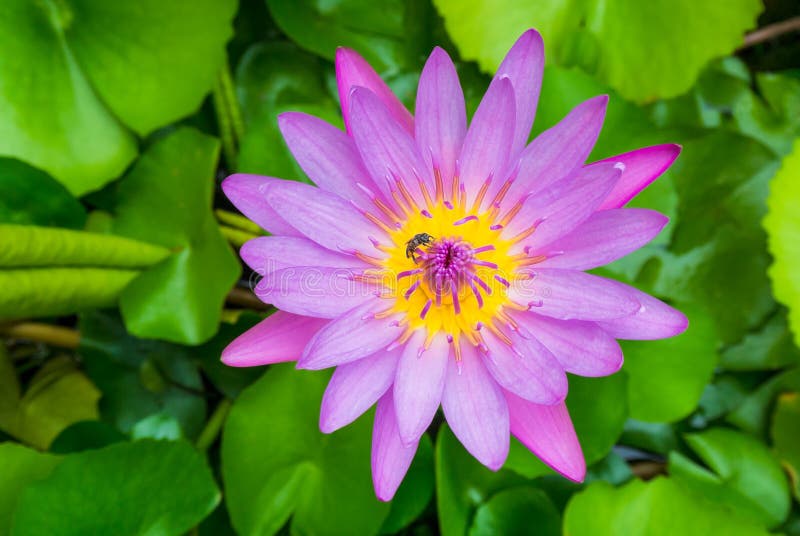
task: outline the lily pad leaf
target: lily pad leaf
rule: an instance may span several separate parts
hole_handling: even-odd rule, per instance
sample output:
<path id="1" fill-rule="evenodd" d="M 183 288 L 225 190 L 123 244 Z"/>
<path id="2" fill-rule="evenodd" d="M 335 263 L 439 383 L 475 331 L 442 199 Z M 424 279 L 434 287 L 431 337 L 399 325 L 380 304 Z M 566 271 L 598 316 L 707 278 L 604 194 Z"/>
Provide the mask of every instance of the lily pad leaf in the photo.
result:
<path id="1" fill-rule="evenodd" d="M 127 127 L 142 135 L 195 111 L 210 88 L 217 70 L 224 60 L 224 46 L 231 34 L 231 22 L 236 6 L 233 0 L 202 0 L 192 3 L 145 0 L 138 2 L 107 2 L 100 0 L 75 0 L 31 2 L 24 0 L 4 2 L 4 14 L 0 22 L 0 47 L 4 52 L 0 70 L 0 154 L 16 157 L 48 172 L 76 196 L 95 190 L 122 172 L 138 153 L 136 139 Z"/>
<path id="2" fill-rule="evenodd" d="M 11 442 L 0 443 L 0 473 L 3 477 L 0 481 L 0 534 L 7 535 L 11 533 L 12 518 L 22 492 L 28 485 L 39 480 L 46 478 L 61 461 L 61 457 L 42 453 Z"/>
<path id="3" fill-rule="evenodd" d="M 389 512 L 389 505 L 378 501 L 373 491 L 370 473 L 371 419 L 365 417 L 330 435 L 321 434 L 318 426 L 320 405 L 328 374 L 298 371 L 291 364 L 270 367 L 261 379 L 243 391 L 234 404 L 224 428 L 222 447 L 222 472 L 228 506 L 234 528 L 241 534 L 276 534 L 291 516 L 291 532 L 299 534 L 377 534 Z"/>
<path id="4" fill-rule="evenodd" d="M 715 428 L 702 433 L 685 435 L 686 442 L 712 470 L 706 470 L 676 451 L 670 454 L 669 473 L 700 494 L 762 525 L 772 528 L 784 521 L 789 513 L 790 503 L 788 484 L 780 465 L 764 444 L 752 437 L 736 431 L 720 428 Z"/>
<path id="5" fill-rule="evenodd" d="M 708 61 L 731 52 L 742 44 L 744 32 L 755 26 L 757 17 L 763 7 L 758 0 L 736 0 L 724 3 L 687 0 L 657 0 L 644 3 L 633 0 L 535 0 L 503 0 L 499 2 L 486 0 L 434 0 L 435 4 L 445 20 L 445 26 L 464 59 L 476 60 L 485 71 L 494 72 L 516 37 L 531 27 L 539 29 L 548 48 L 548 59 L 562 65 L 578 64 L 594 72 L 628 99 L 641 102 L 679 95 L 689 90 Z"/>
<path id="6" fill-rule="evenodd" d="M 477 509 L 474 520 L 469 532 L 469 536 L 487 536 L 499 534 L 507 534 L 539 536 L 559 536 L 561 532 L 561 517 L 555 506 L 549 498 L 543 491 L 530 487 L 519 487 L 501 491 L 493 496 L 484 504 Z"/>
<path id="7" fill-rule="evenodd" d="M 764 221 L 764 228 L 767 229 L 769 249 L 774 258 L 774 263 L 768 271 L 776 298 L 789 307 L 789 324 L 794 334 L 796 343 L 800 346 L 800 214 L 797 209 L 797 200 L 800 196 L 800 183 L 797 179 L 800 174 L 800 140 L 795 142 L 793 151 L 784 161 L 782 166 L 770 184 L 770 193 L 767 203 L 770 211 Z"/>
<path id="8" fill-rule="evenodd" d="M 15 159 L 9 158 L 0 158 L 0 223 L 39 225 L 78 229 L 82 228 L 86 220 L 86 211 L 79 201 L 72 196 L 64 186 L 44 172 Z"/>
<path id="9" fill-rule="evenodd" d="M 797 432 L 797 425 L 800 420 L 800 397 L 797 392 L 781 394 L 777 401 L 772 420 L 771 433 L 776 454 L 788 474 L 793 485 L 793 492 L 796 500 L 800 500 L 800 436 Z"/>
<path id="10" fill-rule="evenodd" d="M 564 533 L 573 535 L 614 536 L 621 534 L 632 536 L 672 536 L 676 534 L 687 536 L 703 536 L 714 533 L 736 536 L 767 536 L 770 532 L 753 522 L 739 517 L 735 513 L 712 502 L 682 486 L 673 479 L 659 477 L 647 483 L 636 479 L 617 489 L 605 482 L 594 482 L 584 490 L 574 495 L 566 507 L 564 522 Z"/>
<path id="11" fill-rule="evenodd" d="M 154 143 L 119 184 L 113 229 L 116 234 L 154 243 L 175 251 L 170 257 L 143 273 L 126 288 L 120 299 L 120 308 L 129 332 L 143 338 L 155 338 L 186 344 L 199 344 L 211 338 L 217 330 L 225 297 L 241 273 L 240 265 L 220 231 L 211 208 L 214 186 L 214 175 L 220 146 L 217 140 L 190 128 L 180 128 Z"/>
<path id="12" fill-rule="evenodd" d="M 192 528 L 214 509 L 220 499 L 211 471 L 200 454 L 189 443 L 144 440 L 130 443 L 117 443 L 108 447 L 69 455 L 48 477 L 27 487 L 22 494 L 14 518 L 13 534 L 22 536 L 51 534 L 82 535 L 93 533 L 143 535 L 149 534 L 180 535 Z"/>

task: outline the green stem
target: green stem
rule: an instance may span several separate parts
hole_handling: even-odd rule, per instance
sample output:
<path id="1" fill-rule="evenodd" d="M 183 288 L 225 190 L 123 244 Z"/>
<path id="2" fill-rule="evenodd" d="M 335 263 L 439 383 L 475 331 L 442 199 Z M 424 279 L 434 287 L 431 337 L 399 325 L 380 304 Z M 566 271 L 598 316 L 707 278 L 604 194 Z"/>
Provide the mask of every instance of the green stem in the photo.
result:
<path id="1" fill-rule="evenodd" d="M 256 234 L 266 234 L 260 227 L 243 216 L 221 209 L 215 209 L 215 215 L 220 223 L 234 228 Z"/>
<path id="2" fill-rule="evenodd" d="M 252 233 L 224 225 L 220 224 L 219 228 L 225 238 L 233 245 L 237 247 L 241 247 L 246 242 L 254 238 L 256 238 L 263 235 Z"/>
<path id="3" fill-rule="evenodd" d="M 215 442 L 227 417 L 232 405 L 230 400 L 224 398 L 218 405 L 201 432 L 196 442 L 196 448 L 202 452 L 207 451 L 210 446 Z"/>
<path id="4" fill-rule="evenodd" d="M 235 170 L 239 145 L 244 135 L 244 123 L 227 61 L 227 59 L 218 72 L 214 85 L 212 95 L 226 163 L 231 170 Z"/>

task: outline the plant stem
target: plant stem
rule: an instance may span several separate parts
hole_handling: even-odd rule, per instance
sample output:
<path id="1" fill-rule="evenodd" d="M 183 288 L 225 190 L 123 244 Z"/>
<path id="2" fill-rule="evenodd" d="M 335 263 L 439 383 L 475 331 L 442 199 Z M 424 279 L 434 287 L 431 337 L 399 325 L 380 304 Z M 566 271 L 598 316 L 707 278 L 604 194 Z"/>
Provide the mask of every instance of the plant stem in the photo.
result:
<path id="1" fill-rule="evenodd" d="M 196 442 L 196 448 L 204 453 L 216 440 L 227 417 L 231 407 L 231 401 L 227 399 L 223 399 L 218 405 L 201 432 Z"/>
<path id="2" fill-rule="evenodd" d="M 256 310 L 266 310 L 272 307 L 262 302 L 251 292 L 242 288 L 234 287 L 229 293 L 226 300 L 229 304 Z"/>
<path id="3" fill-rule="evenodd" d="M 737 50 L 742 50 L 775 38 L 781 35 L 795 31 L 800 31 L 800 17 L 794 17 L 783 21 L 768 25 L 745 35 L 744 44 Z"/>
<path id="4" fill-rule="evenodd" d="M 212 96 L 222 142 L 223 150 L 227 166 L 231 170 L 235 170 L 236 166 L 239 145 L 244 135 L 244 122 L 235 91 L 227 59 L 218 72 L 213 89 Z"/>
<path id="5" fill-rule="evenodd" d="M 220 224 L 219 227 L 224 237 L 232 244 L 237 247 L 241 247 L 245 242 L 262 235 L 255 234 L 232 227 Z"/>
<path id="6" fill-rule="evenodd" d="M 0 334 L 10 337 L 30 340 L 45 343 L 54 346 L 70 349 L 77 349 L 80 341 L 80 335 L 78 331 L 71 329 L 42 323 L 26 322 L 0 326 Z"/>
<path id="7" fill-rule="evenodd" d="M 245 231 L 256 234 L 264 234 L 264 231 L 256 224 L 241 215 L 222 209 L 215 209 L 215 214 L 219 222 L 226 225 Z"/>

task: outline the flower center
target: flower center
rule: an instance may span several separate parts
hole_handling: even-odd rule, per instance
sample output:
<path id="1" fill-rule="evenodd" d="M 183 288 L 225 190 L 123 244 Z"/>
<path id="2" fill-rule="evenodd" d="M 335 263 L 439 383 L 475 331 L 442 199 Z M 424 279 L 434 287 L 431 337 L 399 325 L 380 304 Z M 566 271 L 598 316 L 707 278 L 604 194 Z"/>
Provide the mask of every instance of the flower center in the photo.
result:
<path id="1" fill-rule="evenodd" d="M 426 347 L 437 333 L 444 333 L 455 348 L 456 357 L 460 357 L 460 345 L 464 340 L 476 346 L 482 346 L 481 330 L 487 328 L 505 340 L 499 326 L 517 327 L 506 311 L 521 308 L 507 298 L 507 291 L 519 268 L 540 261 L 521 251 L 512 253 L 514 246 L 534 232 L 532 227 L 509 239 L 501 236 L 502 229 L 521 208 L 519 203 L 503 214 L 500 210 L 500 203 L 509 183 L 501 189 L 486 209 L 480 208 L 488 186 L 488 180 L 474 201 L 468 205 L 464 189 L 455 177 L 450 197 L 444 194 L 441 178 L 437 173 L 436 191 L 432 193 L 419 181 L 425 202 L 423 207 L 418 206 L 401 180 L 396 180 L 397 188 L 393 193 L 397 208 L 390 207 L 376 197 L 374 201 L 381 211 L 380 216 L 366 212 L 367 217 L 384 229 L 391 239 L 392 244 L 382 244 L 373 239 L 375 247 L 389 256 L 381 260 L 360 254 L 377 268 L 365 272 L 364 277 L 382 280 L 385 288 L 382 296 L 393 303 L 385 315 L 401 315 L 400 325 L 407 329 L 397 342 L 403 344 L 416 330 L 424 328 L 427 332 Z"/>

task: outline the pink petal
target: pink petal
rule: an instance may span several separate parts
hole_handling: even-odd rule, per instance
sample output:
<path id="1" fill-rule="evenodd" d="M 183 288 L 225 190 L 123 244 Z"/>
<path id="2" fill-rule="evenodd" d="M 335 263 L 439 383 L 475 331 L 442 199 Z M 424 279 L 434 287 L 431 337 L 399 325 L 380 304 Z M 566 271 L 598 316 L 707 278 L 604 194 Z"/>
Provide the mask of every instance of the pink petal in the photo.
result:
<path id="1" fill-rule="evenodd" d="M 376 496 L 382 501 L 388 501 L 392 499 L 410 466 L 418 447 L 417 440 L 407 445 L 402 442 L 399 433 L 392 393 L 390 390 L 378 402 L 374 423 L 371 462 L 373 481 Z"/>
<path id="2" fill-rule="evenodd" d="M 615 319 L 630 315 L 639 310 L 640 306 L 635 289 L 611 280 L 577 271 L 547 268 L 532 268 L 524 271 L 525 274 L 532 275 L 534 279 L 515 278 L 508 292 L 508 298 L 521 305 L 527 306 L 538 314 L 562 320 L 604 320 Z"/>
<path id="3" fill-rule="evenodd" d="M 648 147 L 608 158 L 599 162 L 622 162 L 625 166 L 625 171 L 614 189 L 610 192 L 600 208 L 605 209 L 622 207 L 670 167 L 681 151 L 681 146 L 674 144 L 667 144 L 656 146 Z"/>
<path id="4" fill-rule="evenodd" d="M 504 206 L 511 205 L 527 194 L 538 192 L 567 177 L 586 161 L 593 148 L 602 127 L 609 96 L 603 95 L 588 100 L 578 105 L 563 119 L 557 124 L 539 135 L 524 149 L 520 157 L 518 175 L 505 196 Z M 503 181 L 496 181 L 498 190 Z"/>
<path id="5" fill-rule="evenodd" d="M 368 237 L 386 238 L 383 231 L 370 221 L 349 202 L 337 195 L 306 184 L 292 181 L 281 181 L 270 185 L 266 193 L 266 200 L 273 209 L 286 220 L 290 220 L 298 231 L 320 245 L 336 252 L 371 251 L 375 248 Z"/>
<path id="6" fill-rule="evenodd" d="M 522 243 L 533 250 L 540 248 L 567 234 L 589 218 L 619 179 L 622 172 L 621 168 L 611 162 L 600 166 L 582 168 L 572 177 L 555 184 L 546 190 L 530 197 L 523 205 L 521 212 L 509 223 L 504 231 L 504 235 L 510 238 L 535 225 L 535 232 Z"/>
<path id="7" fill-rule="evenodd" d="M 545 463 L 559 473 L 573 481 L 582 482 L 586 472 L 585 460 L 566 406 L 563 402 L 555 405 L 538 405 L 522 399 L 507 391 L 505 394 L 509 409 L 511 433 Z"/>
<path id="8" fill-rule="evenodd" d="M 352 88 L 358 86 L 368 89 L 380 99 L 389 112 L 392 118 L 410 134 L 414 134 L 414 121 L 412 116 L 391 90 L 368 63 L 356 51 L 346 48 L 338 48 L 336 54 L 335 65 L 338 90 L 345 124 L 349 134 L 352 130 L 350 113 L 351 107 L 350 101 L 352 97 L 351 92 Z"/>
<path id="9" fill-rule="evenodd" d="M 424 330 L 418 330 L 406 343 L 398 363 L 393 391 L 399 430 L 404 443 L 409 444 L 419 440 L 433 419 L 440 404 L 450 348 L 445 338 L 440 334 L 434 338 L 429 348 L 420 354 L 426 335 Z"/>
<path id="10" fill-rule="evenodd" d="M 535 115 L 541 87 L 544 64 L 544 47 L 541 35 L 535 30 L 531 29 L 524 32 L 511 48 L 497 70 L 496 77 L 508 77 L 512 84 L 515 96 L 516 112 L 516 126 L 511 149 L 511 155 L 517 154 L 527 143 Z"/>
<path id="11" fill-rule="evenodd" d="M 378 298 L 369 300 L 340 316 L 328 324 L 311 339 L 297 365 L 300 369 L 318 370 L 357 360 L 384 349 L 404 332 L 397 324 L 398 315 L 384 316 L 378 317 L 377 313 L 386 309 L 387 304 Z"/>
<path id="12" fill-rule="evenodd" d="M 494 78 L 473 117 L 465 138 L 459 158 L 459 167 L 458 172 L 461 184 L 465 187 L 470 200 L 474 198 L 484 183 L 494 177 L 496 181 L 504 172 L 510 156 L 510 151 L 516 127 L 515 113 L 515 98 L 511 80 L 504 78 Z"/>
<path id="13" fill-rule="evenodd" d="M 369 268 L 367 264 L 353 256 L 335 252 L 320 246 L 314 242 L 304 237 L 270 236 L 265 236 L 250 240 L 241 247 L 239 252 L 241 257 L 249 267 L 262 276 L 268 272 L 289 267 L 312 266 L 321 266 L 333 268 L 345 268 L 356 267 Z"/>
<path id="14" fill-rule="evenodd" d="M 292 267 L 268 272 L 259 282 L 255 289 L 256 296 L 266 303 L 270 303 L 280 309 L 299 315 L 330 319 L 336 318 L 368 300 L 375 298 L 378 287 L 353 280 L 354 274 L 359 274 L 364 271 L 358 268 Z"/>
<path id="15" fill-rule="evenodd" d="M 418 176 L 427 184 L 432 184 L 428 167 L 419 152 L 413 137 L 396 122 L 392 120 L 388 109 L 374 93 L 362 87 L 357 87 L 352 90 L 350 105 L 351 119 L 350 128 L 360 154 L 376 185 L 387 198 L 391 198 L 391 190 L 396 189 L 395 181 L 400 178 L 419 203 L 422 196 L 418 194 Z"/>
<path id="16" fill-rule="evenodd" d="M 688 326 L 688 320 L 685 315 L 661 301 L 643 292 L 618 282 L 613 283 L 626 289 L 641 305 L 634 314 L 621 318 L 599 322 L 598 325 L 612 336 L 619 339 L 640 340 L 650 340 L 668 338 L 684 332 Z"/>
<path id="17" fill-rule="evenodd" d="M 330 191 L 353 201 L 364 209 L 372 208 L 371 198 L 358 186 L 357 182 L 372 188 L 373 184 L 351 137 L 337 128 L 316 117 L 296 112 L 287 112 L 278 116 L 278 124 L 289 148 L 300 166 L 316 185 L 325 190 Z"/>
<path id="18" fill-rule="evenodd" d="M 223 350 L 221 358 L 226 365 L 236 367 L 246 367 L 293 361 L 299 359 L 307 343 L 328 321 L 323 319 L 301 316 L 282 311 L 277 311 L 235 339 Z"/>
<path id="19" fill-rule="evenodd" d="M 274 210 L 266 201 L 265 192 L 273 183 L 285 182 L 280 179 L 255 175 L 241 174 L 235 174 L 226 178 L 221 185 L 223 192 L 238 210 L 261 227 L 273 234 L 295 236 L 303 235 L 293 227 Z"/>
<path id="20" fill-rule="evenodd" d="M 547 348 L 529 334 L 524 338 L 516 333 L 511 333 L 512 347 L 501 341 L 488 330 L 483 335 L 489 350 L 483 359 L 483 363 L 500 386 L 528 400 L 542 404 L 552 404 L 562 401 L 566 398 L 568 387 L 566 375 L 561 365 Z"/>
<path id="21" fill-rule="evenodd" d="M 323 397 L 320 418 L 320 428 L 323 433 L 331 433 L 353 422 L 375 403 L 392 385 L 399 355 L 399 350 L 383 351 L 356 361 L 338 366 L 329 382 Z"/>
<path id="22" fill-rule="evenodd" d="M 606 376 L 617 372 L 623 365 L 623 353 L 617 341 L 595 323 L 575 320 L 556 320 L 530 312 L 524 312 L 513 315 L 522 328 L 527 330 L 549 349 L 567 372 L 583 376 L 593 377 Z"/>
<path id="23" fill-rule="evenodd" d="M 416 101 L 416 130 L 415 137 L 421 154 L 431 169 L 438 168 L 446 185 L 450 184 L 455 171 L 455 164 L 465 136 L 467 123 L 464 97 L 454 65 L 445 51 L 437 46 L 430 56 L 421 74 Z"/>
<path id="24" fill-rule="evenodd" d="M 462 348 L 462 361 L 458 362 L 454 359 L 449 359 L 444 391 L 442 397 L 442 407 L 448 424 L 456 436 L 468 451 L 480 462 L 492 470 L 497 471 L 506 460 L 509 448 L 509 415 L 508 408 L 501 389 L 482 364 L 476 348 L 466 343 Z"/>
<path id="25" fill-rule="evenodd" d="M 642 247 L 655 238 L 668 221 L 667 217 L 653 210 L 632 208 L 602 210 L 593 214 L 585 221 L 566 235 L 541 248 L 533 248 L 529 253 L 532 257 L 543 255 L 548 258 L 538 265 L 544 267 L 565 268 L 577 270 L 587 270 L 610 263 Z"/>

